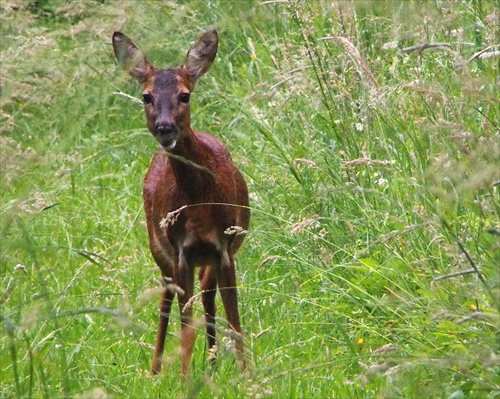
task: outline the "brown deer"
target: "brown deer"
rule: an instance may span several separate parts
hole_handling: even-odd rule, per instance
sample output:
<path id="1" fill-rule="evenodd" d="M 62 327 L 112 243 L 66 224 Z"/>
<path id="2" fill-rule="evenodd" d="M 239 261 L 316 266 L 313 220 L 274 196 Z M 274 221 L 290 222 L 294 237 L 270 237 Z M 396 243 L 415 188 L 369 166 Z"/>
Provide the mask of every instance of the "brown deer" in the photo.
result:
<path id="1" fill-rule="evenodd" d="M 195 338 L 195 329 L 192 318 L 192 303 L 188 301 L 193 297 L 195 267 L 200 267 L 199 275 L 209 349 L 215 351 L 216 340 L 215 321 L 216 306 L 215 297 L 218 285 L 229 326 L 233 330 L 238 364 L 243 371 L 246 367 L 242 332 L 238 311 L 234 256 L 242 244 L 250 217 L 247 186 L 224 144 L 209 134 L 193 131 L 190 125 L 190 95 L 197 81 L 210 67 L 216 56 L 218 45 L 218 34 L 213 30 L 203 34 L 189 50 L 182 65 L 177 68 L 157 69 L 147 59 L 139 48 L 123 33 L 115 32 L 112 39 L 115 54 L 118 62 L 131 77 L 137 79 L 143 90 L 142 96 L 148 128 L 158 142 L 160 147 L 154 155 L 143 185 L 143 193 L 150 247 L 153 256 L 160 269 L 166 287 L 163 291 L 160 306 L 160 317 L 152 368 L 154 375 L 161 371 L 165 338 L 173 299 L 177 293 L 181 319 L 181 352 L 182 374 L 187 379 Z"/>

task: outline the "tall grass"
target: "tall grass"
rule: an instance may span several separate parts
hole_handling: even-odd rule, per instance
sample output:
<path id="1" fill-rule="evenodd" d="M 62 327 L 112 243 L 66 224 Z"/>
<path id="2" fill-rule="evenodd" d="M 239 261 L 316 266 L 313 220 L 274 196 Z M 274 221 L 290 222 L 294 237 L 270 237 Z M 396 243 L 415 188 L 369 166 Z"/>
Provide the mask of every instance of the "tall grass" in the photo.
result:
<path id="1" fill-rule="evenodd" d="M 1 3 L 1 242 L 0 391 L 2 397 L 172 397 L 499 398 L 499 204 L 498 9 L 493 1 L 365 2 L 233 2 L 35 1 L 21 0 Z M 254 371 L 250 376 L 238 374 L 221 323 L 221 358 L 214 374 L 209 370 L 204 340 L 199 337 L 193 360 L 193 381 L 186 386 L 181 383 L 177 339 L 179 320 L 175 313 L 167 344 L 167 371 L 158 379 L 149 374 L 157 317 L 159 273 L 147 249 L 140 184 L 156 144 L 145 128 L 143 110 L 126 96 L 138 97 L 139 89 L 115 66 L 109 41 L 113 30 L 124 30 L 159 65 L 177 64 L 202 29 L 216 26 L 222 39 L 218 57 L 209 75 L 200 81 L 193 96 L 192 116 L 194 127 L 224 139 L 249 184 L 253 217 L 249 235 L 237 259 L 242 320 Z M 194 314 L 204 316 L 198 303 Z"/>

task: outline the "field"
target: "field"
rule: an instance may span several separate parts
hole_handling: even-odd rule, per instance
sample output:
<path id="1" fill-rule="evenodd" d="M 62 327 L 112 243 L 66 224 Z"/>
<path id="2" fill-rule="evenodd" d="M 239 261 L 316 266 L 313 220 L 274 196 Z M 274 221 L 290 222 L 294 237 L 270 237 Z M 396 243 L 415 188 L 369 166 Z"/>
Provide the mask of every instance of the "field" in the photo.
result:
<path id="1" fill-rule="evenodd" d="M 500 399 L 500 148 L 499 64 L 500 10 L 494 0 L 458 1 L 204 1 L 135 1 L 3 0 L 0 4 L 0 182 L 0 398 L 407 398 Z M 160 274 L 149 252 L 142 200 L 142 180 L 157 145 L 146 127 L 139 86 L 115 64 L 111 43 L 112 32 L 120 29 L 136 41 L 156 66 L 179 65 L 191 44 L 204 29 L 216 27 L 221 41 L 214 67 L 200 80 L 192 97 L 192 127 L 223 139 L 250 186 L 252 222 L 237 262 L 240 311 L 252 372 L 238 372 L 219 303 L 219 361 L 215 372 L 208 366 L 201 302 L 195 302 L 195 315 L 200 321 L 190 383 L 183 384 L 179 370 L 179 313 L 174 311 L 167 341 L 164 374 L 153 378 L 150 369 L 158 316 Z"/>

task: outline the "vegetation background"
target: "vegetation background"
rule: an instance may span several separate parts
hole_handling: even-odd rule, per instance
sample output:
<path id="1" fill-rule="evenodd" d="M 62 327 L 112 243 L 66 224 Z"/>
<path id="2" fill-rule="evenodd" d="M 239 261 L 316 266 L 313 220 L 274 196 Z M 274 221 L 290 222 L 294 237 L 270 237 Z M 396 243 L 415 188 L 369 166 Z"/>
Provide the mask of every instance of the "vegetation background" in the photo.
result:
<path id="1" fill-rule="evenodd" d="M 0 7 L 1 58 L 0 149 L 1 174 L 0 233 L 0 398 L 141 398 L 154 397 L 245 398 L 500 398 L 499 148 L 499 8 L 495 0 L 455 1 L 254 1 L 136 1 L 2 0 Z M 238 373 L 223 322 L 220 327 L 222 355 L 216 373 L 209 372 L 205 341 L 199 333 L 193 363 L 193 381 L 186 386 L 181 383 L 178 350 L 179 317 L 174 314 L 166 351 L 170 353 L 164 375 L 154 379 L 149 372 L 158 315 L 159 273 L 148 251 L 141 195 L 142 180 L 156 145 L 146 128 L 142 107 L 130 99 L 140 97 L 139 87 L 115 65 L 111 44 L 112 31 L 120 29 L 134 39 L 157 66 L 177 65 L 200 32 L 214 26 L 220 32 L 219 54 L 210 72 L 200 81 L 192 98 L 193 126 L 225 140 L 249 185 L 253 218 L 247 240 L 237 259 L 242 321 L 254 370 L 250 376 Z M 200 303 L 194 312 L 202 319 Z"/>

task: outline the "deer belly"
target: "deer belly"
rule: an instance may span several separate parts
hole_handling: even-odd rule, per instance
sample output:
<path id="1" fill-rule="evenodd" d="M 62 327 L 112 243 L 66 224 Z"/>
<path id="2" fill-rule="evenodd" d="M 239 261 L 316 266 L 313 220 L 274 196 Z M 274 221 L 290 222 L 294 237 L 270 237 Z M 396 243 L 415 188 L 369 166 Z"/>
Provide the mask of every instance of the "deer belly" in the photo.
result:
<path id="1" fill-rule="evenodd" d="M 202 235 L 194 234 L 195 233 L 188 234 L 182 242 L 180 250 L 180 257 L 185 259 L 188 264 L 193 267 L 200 266 L 212 266 L 220 263 L 223 250 L 222 251 L 220 240 L 218 240 L 215 230 L 211 230 Z"/>

